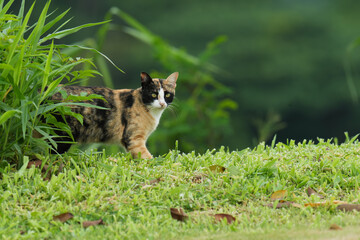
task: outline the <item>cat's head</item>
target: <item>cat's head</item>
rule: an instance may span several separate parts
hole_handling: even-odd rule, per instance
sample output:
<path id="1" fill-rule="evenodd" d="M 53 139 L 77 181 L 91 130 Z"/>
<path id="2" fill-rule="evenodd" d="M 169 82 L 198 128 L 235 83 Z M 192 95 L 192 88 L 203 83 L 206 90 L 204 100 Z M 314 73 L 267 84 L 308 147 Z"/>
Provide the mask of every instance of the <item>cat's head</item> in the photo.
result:
<path id="1" fill-rule="evenodd" d="M 175 94 L 176 83 L 178 76 L 178 72 L 175 72 L 168 76 L 167 79 L 158 79 L 156 78 L 152 79 L 147 73 L 143 72 L 141 74 L 142 95 L 142 99 L 144 104 L 153 108 L 161 109 L 165 109 L 169 104 L 171 104 L 174 98 Z"/>

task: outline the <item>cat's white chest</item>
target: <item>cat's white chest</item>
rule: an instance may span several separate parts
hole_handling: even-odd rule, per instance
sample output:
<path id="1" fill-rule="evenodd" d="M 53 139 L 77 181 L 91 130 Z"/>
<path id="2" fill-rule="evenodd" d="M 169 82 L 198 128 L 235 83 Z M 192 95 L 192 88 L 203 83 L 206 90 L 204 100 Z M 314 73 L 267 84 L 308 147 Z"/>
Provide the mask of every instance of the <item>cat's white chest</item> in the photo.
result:
<path id="1" fill-rule="evenodd" d="M 164 110 L 165 109 L 158 109 L 154 108 L 150 110 L 150 114 L 151 114 L 155 121 L 155 128 L 157 127 L 160 121 L 161 116 Z"/>

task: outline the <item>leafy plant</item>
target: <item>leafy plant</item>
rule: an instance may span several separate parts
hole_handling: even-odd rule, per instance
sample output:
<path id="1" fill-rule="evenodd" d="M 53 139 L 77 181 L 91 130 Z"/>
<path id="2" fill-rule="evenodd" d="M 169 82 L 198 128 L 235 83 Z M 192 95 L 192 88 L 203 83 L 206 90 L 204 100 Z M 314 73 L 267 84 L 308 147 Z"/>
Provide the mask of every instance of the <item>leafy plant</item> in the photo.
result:
<path id="1" fill-rule="evenodd" d="M 82 58 L 74 59 L 62 53 L 63 49 L 79 47 L 75 46 L 56 44 L 54 41 L 85 28 L 103 24 L 104 22 L 87 24 L 67 29 L 63 29 L 67 21 L 61 23 L 68 10 L 48 20 L 54 13 L 48 13 L 50 1 L 46 3 L 38 19 L 33 25 L 29 26 L 29 20 L 35 5 L 35 2 L 25 14 L 25 0 L 23 0 L 18 15 L 8 13 L 14 0 L 10 1 L 4 6 L 4 0 L 0 0 L 0 67 L 1 71 L 0 82 L 0 160 L 14 161 L 20 164 L 24 156 L 35 152 L 44 151 L 56 145 L 54 137 L 48 133 L 56 128 L 69 133 L 69 127 L 65 124 L 57 123 L 49 113 L 56 112 L 62 115 L 71 114 L 81 120 L 81 115 L 75 116 L 70 110 L 69 104 L 77 103 L 53 103 L 46 101 L 50 96 L 59 91 L 58 85 L 63 81 L 72 83 L 99 73 L 93 69 L 75 70 L 75 67 L 84 63 L 92 63 L 90 59 Z M 33 138 L 34 131 L 41 134 L 42 138 Z M 51 123 L 52 126 L 46 125 L 42 122 Z M 41 122 L 39 117 L 44 116 Z M 58 26 L 55 30 L 51 30 L 56 26 Z"/>

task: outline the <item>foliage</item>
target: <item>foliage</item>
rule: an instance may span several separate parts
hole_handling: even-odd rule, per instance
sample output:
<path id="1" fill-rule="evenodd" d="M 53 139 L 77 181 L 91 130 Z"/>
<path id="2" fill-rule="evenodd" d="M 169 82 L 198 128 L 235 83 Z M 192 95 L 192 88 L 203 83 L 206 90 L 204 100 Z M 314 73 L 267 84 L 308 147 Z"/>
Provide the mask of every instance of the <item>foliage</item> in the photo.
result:
<path id="1" fill-rule="evenodd" d="M 9 14 L 8 12 L 14 0 L 10 1 L 4 6 L 4 0 L 0 0 L 0 67 L 1 71 L 0 82 L 0 160 L 14 161 L 21 164 L 23 157 L 39 151 L 43 152 L 55 145 L 53 134 L 49 134 L 49 130 L 59 129 L 69 132 L 69 126 L 56 122 L 50 113 L 57 111 L 60 115 L 71 114 L 81 120 L 81 116 L 71 113 L 69 105 L 74 103 L 59 103 L 55 104 L 47 101 L 50 96 L 60 90 L 56 87 L 63 81 L 74 82 L 99 73 L 93 69 L 83 70 L 73 70 L 82 63 L 91 63 L 90 59 L 79 58 L 73 59 L 63 54 L 61 50 L 72 46 L 56 44 L 54 41 L 85 28 L 101 24 L 97 23 L 87 24 L 67 29 L 62 29 L 68 21 L 60 22 L 68 11 L 63 12 L 49 20 L 55 13 L 48 13 L 50 1 L 46 3 L 39 17 L 33 25 L 29 27 L 29 19 L 34 8 L 35 2 L 25 14 L 25 0 L 23 0 L 18 15 Z M 33 138 L 34 132 L 40 133 L 43 138 Z M 40 116 L 44 116 L 42 122 L 48 122 L 51 126 L 40 123 Z M 57 26 L 56 30 L 51 30 Z"/>
<path id="2" fill-rule="evenodd" d="M 42 157 L 43 171 L 34 164 L 29 169 L 27 161 L 20 170 L 16 171 L 8 166 L 4 170 L 0 184 L 0 235 L 6 239 L 70 239 L 184 239 L 215 238 L 224 239 L 224 236 L 251 236 L 251 239 L 259 239 L 259 232 L 266 239 L 270 238 L 287 239 L 289 234 L 302 232 L 323 231 L 334 224 L 344 228 L 341 234 L 347 233 L 346 229 L 359 226 L 359 212 L 343 212 L 337 209 L 335 205 L 326 205 L 316 208 L 304 206 L 309 203 L 338 200 L 359 205 L 360 196 L 358 191 L 360 179 L 358 163 L 360 144 L 356 138 L 348 138 L 346 143 L 338 145 L 328 140 L 319 139 L 317 143 L 311 141 L 279 143 L 268 146 L 262 144 L 253 149 L 229 152 L 224 148 L 217 150 L 210 150 L 201 155 L 194 152 L 184 154 L 175 149 L 162 158 L 138 161 L 132 160 L 129 155 L 117 154 L 107 158 L 104 153 L 91 152 L 86 155 L 66 155 L 62 164 L 55 164 L 51 167 L 47 166 L 49 159 Z M 298 207 L 276 208 L 280 201 L 271 201 L 279 190 L 289 193 L 286 200 L 297 203 Z M 208 215 L 218 213 L 228 213 L 238 220 L 230 225 L 224 222 L 216 223 Z M 172 219 L 169 208 L 182 208 L 189 217 L 188 221 L 182 223 Z M 65 223 L 54 220 L 54 216 L 68 212 L 75 216 Z M 86 228 L 82 226 L 83 222 L 102 219 L 105 224 Z M 322 195 L 324 199 L 316 195 L 308 196 L 307 191 L 309 187 Z M 47 176 L 45 169 L 51 173 Z"/>
<path id="3" fill-rule="evenodd" d="M 203 50 L 205 42 L 220 35 L 226 35 L 229 39 L 221 47 L 221 51 L 210 61 L 230 74 L 216 74 L 216 79 L 232 89 L 230 98 L 238 103 L 238 109 L 231 113 L 232 133 L 216 145 L 225 145 L 237 150 L 255 144 L 264 132 L 273 133 L 279 126 L 274 127 L 272 131 L 267 130 L 269 124 L 258 125 L 258 121 L 266 122 L 271 114 L 278 115 L 286 124 L 286 128 L 276 132 L 278 140 L 285 141 L 289 137 L 299 140 L 319 137 L 343 137 L 342 133 L 346 131 L 359 132 L 360 108 L 353 103 L 360 88 L 359 74 L 360 48 L 355 49 L 347 61 L 351 62 L 351 78 L 347 86 L 343 65 L 345 50 L 348 44 L 359 36 L 355 23 L 360 21 L 360 15 L 357 10 L 360 6 L 360 1 L 350 0 L 337 1 L 333 0 L 313 1 L 232 1 L 220 2 L 216 0 L 200 1 L 185 0 L 172 2 L 171 7 L 167 0 L 161 0 L 145 2 L 105 0 L 99 1 L 81 1 L 85 4 L 73 4 L 66 1 L 56 1 L 56 7 L 66 9 L 70 4 L 77 21 L 88 21 L 102 18 L 111 6 L 117 6 L 128 13 L 174 46 L 185 47 L 189 53 L 197 54 Z M 116 87 L 120 87 L 138 83 L 138 72 L 149 69 L 161 69 L 151 56 L 148 46 L 122 33 L 119 28 L 123 26 L 121 19 L 113 18 L 111 29 L 105 42 L 103 52 L 116 61 L 123 61 L 126 68 L 127 76 L 113 68 L 109 68 Z M 72 38 L 73 43 L 90 35 L 83 31 L 78 39 Z M 258 126 L 265 126 L 265 129 L 258 129 Z M 98 84 L 99 80 L 92 80 Z"/>

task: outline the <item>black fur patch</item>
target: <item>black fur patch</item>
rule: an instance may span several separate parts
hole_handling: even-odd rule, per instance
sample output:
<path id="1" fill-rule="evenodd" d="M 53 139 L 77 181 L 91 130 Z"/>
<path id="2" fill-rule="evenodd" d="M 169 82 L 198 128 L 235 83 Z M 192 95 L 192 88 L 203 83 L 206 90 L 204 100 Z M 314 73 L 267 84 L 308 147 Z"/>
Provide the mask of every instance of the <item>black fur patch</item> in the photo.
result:
<path id="1" fill-rule="evenodd" d="M 153 93 L 155 93 L 157 94 L 159 90 L 152 81 L 151 83 L 147 84 L 142 87 L 141 96 L 142 94 L 142 100 L 145 105 L 150 105 L 154 100 L 154 98 L 152 96 Z"/>
<path id="2" fill-rule="evenodd" d="M 127 128 L 128 127 L 128 123 L 127 116 L 128 114 L 124 111 L 121 116 L 121 121 L 124 127 L 123 133 L 122 136 L 121 142 L 127 150 L 130 145 L 130 133 Z"/>
<path id="3" fill-rule="evenodd" d="M 174 94 L 170 92 L 165 91 L 164 93 L 165 97 L 164 98 L 167 104 L 171 104 L 174 98 Z M 170 94 L 170 96 L 168 97 L 165 96 L 167 95 Z"/>
<path id="4" fill-rule="evenodd" d="M 131 108 L 133 106 L 134 102 L 134 96 L 132 95 L 133 91 L 132 89 L 132 91 L 123 93 L 120 93 L 120 98 L 123 103 L 124 103 L 124 107 L 127 108 Z"/>

